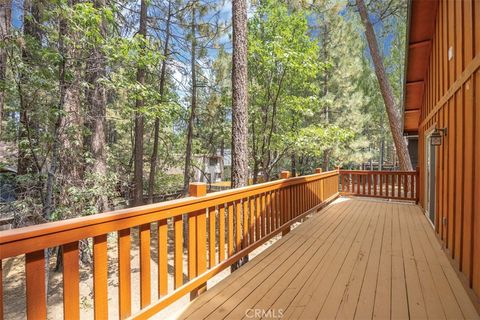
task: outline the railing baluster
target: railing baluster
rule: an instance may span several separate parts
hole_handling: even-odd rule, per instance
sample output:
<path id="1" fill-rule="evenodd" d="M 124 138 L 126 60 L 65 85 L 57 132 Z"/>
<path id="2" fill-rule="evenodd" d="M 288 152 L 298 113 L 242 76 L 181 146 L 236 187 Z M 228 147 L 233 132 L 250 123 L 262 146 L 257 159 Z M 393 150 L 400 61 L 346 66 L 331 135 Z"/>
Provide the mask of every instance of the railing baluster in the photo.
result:
<path id="1" fill-rule="evenodd" d="M 275 191 L 272 191 L 271 194 L 271 204 L 272 208 L 271 213 L 271 222 L 272 224 L 271 229 L 272 231 L 276 230 L 276 214 L 277 206 L 275 200 L 276 202 L 276 195 Z"/>
<path id="2" fill-rule="evenodd" d="M 131 314 L 131 284 L 130 261 L 131 254 L 130 253 L 131 246 L 130 229 L 125 229 L 118 231 L 118 268 L 119 298 L 119 317 L 122 319 L 129 317 Z"/>
<path id="3" fill-rule="evenodd" d="M 367 176 L 365 175 L 363 175 L 362 178 L 362 194 L 365 195 L 367 194 L 366 187 L 366 180 Z"/>
<path id="4" fill-rule="evenodd" d="M 246 248 L 248 245 L 249 225 L 248 220 L 249 216 L 248 207 L 248 198 L 244 198 L 242 201 L 243 209 L 243 239 L 242 248 Z"/>
<path id="5" fill-rule="evenodd" d="M 108 319 L 108 269 L 107 264 L 108 260 L 107 243 L 107 233 L 93 238 L 93 278 L 94 286 L 93 284 L 94 296 L 94 313 L 95 319 Z"/>
<path id="6" fill-rule="evenodd" d="M 158 221 L 158 275 L 158 296 L 162 297 L 168 294 L 168 223 L 167 219 L 163 219 Z"/>
<path id="7" fill-rule="evenodd" d="M 396 182 L 396 177 L 399 175 L 395 174 L 392 174 L 392 198 L 395 198 L 396 194 L 395 190 Z"/>
<path id="8" fill-rule="evenodd" d="M 139 236 L 140 244 L 139 248 L 140 260 L 140 301 L 141 309 L 149 305 L 151 301 L 151 279 L 150 256 L 150 242 L 151 238 L 150 233 L 150 224 L 144 224 L 139 227 Z"/>
<path id="9" fill-rule="evenodd" d="M 408 176 L 409 178 L 408 174 L 405 174 L 404 177 L 404 196 L 407 200 L 408 198 Z"/>
<path id="10" fill-rule="evenodd" d="M 410 192 L 410 197 L 411 199 L 415 199 L 415 193 L 414 195 L 415 189 L 415 179 L 416 179 L 415 175 L 411 175 L 411 179 L 410 183 L 411 181 Z"/>
<path id="11" fill-rule="evenodd" d="M 80 319 L 80 309 L 79 286 L 79 249 L 78 242 L 72 242 L 62 246 L 63 258 L 63 289 L 64 311 L 64 319 Z"/>
<path id="12" fill-rule="evenodd" d="M 388 198 L 390 189 L 389 186 L 389 179 L 390 175 L 388 173 L 387 175 L 386 173 L 385 178 L 386 184 L 385 182 L 386 190 L 386 195 Z"/>
<path id="13" fill-rule="evenodd" d="M 208 211 L 209 229 L 209 234 L 208 238 L 209 246 L 209 268 L 215 267 L 216 263 L 216 230 L 216 208 L 214 207 L 210 207 Z"/>
<path id="14" fill-rule="evenodd" d="M 241 212 L 241 203 L 239 199 L 235 204 L 235 252 L 239 252 L 241 249 L 242 235 Z"/>
<path id="15" fill-rule="evenodd" d="M 301 203 L 302 205 L 301 196 L 301 190 L 300 186 L 294 186 L 293 189 L 292 198 L 293 196 L 293 210 L 295 215 L 297 215 L 301 214 Z"/>
<path id="16" fill-rule="evenodd" d="M 357 174 L 356 176 L 357 180 L 356 184 L 357 186 L 357 194 L 360 194 L 361 177 L 361 176 L 362 175 Z"/>
<path id="17" fill-rule="evenodd" d="M 229 202 L 228 207 L 228 213 L 227 217 L 228 221 L 228 257 L 231 257 L 234 253 L 234 229 L 233 231 L 234 225 L 234 221 L 233 223 L 234 215 L 234 204 Z"/>
<path id="18" fill-rule="evenodd" d="M 255 197 L 256 203 L 256 213 L 255 211 L 256 217 L 256 241 L 258 241 L 261 237 L 261 203 L 260 195 L 258 195 Z"/>
<path id="19" fill-rule="evenodd" d="M 268 234 L 270 233 L 271 229 L 271 196 L 269 192 L 267 192 L 265 202 L 266 200 L 266 213 L 265 217 L 266 221 L 266 228 L 265 233 Z"/>
<path id="20" fill-rule="evenodd" d="M 195 271 L 197 276 L 203 273 L 207 270 L 207 238 L 206 234 L 207 228 L 206 209 L 202 209 L 197 213 L 196 224 L 197 228 L 196 233 L 196 267 Z M 195 291 L 192 292 L 193 296 L 203 293 L 206 289 L 206 282 L 199 287 L 197 292 Z M 205 189 L 205 195 L 206 193 L 206 187 Z"/>
<path id="21" fill-rule="evenodd" d="M 182 215 L 178 215 L 173 217 L 174 221 L 174 288 L 176 289 L 183 285 L 183 219 Z"/>
<path id="22" fill-rule="evenodd" d="M 386 192 L 386 175 L 382 173 L 383 174 L 380 174 L 381 185 L 380 186 L 380 194 L 381 196 L 385 196 Z"/>
<path id="23" fill-rule="evenodd" d="M 261 196 L 261 236 L 262 238 L 265 236 L 266 232 L 266 197 L 265 193 L 262 193 Z"/>
<path id="24" fill-rule="evenodd" d="M 219 262 L 223 261 L 225 258 L 225 236 L 226 238 L 225 229 L 225 207 L 226 206 L 223 205 L 219 206 Z"/>
<path id="25" fill-rule="evenodd" d="M 250 196 L 249 199 L 249 209 L 250 217 L 249 222 L 250 228 L 249 233 L 250 231 L 250 237 L 249 235 L 250 240 L 249 244 L 253 244 L 255 241 L 255 223 L 256 219 L 255 214 L 255 198 L 254 196 Z"/>
<path id="26" fill-rule="evenodd" d="M 25 264 L 26 280 L 26 292 L 27 318 L 30 319 L 47 319 L 45 280 L 45 259 L 44 250 L 40 250 L 26 254 Z M 3 314 L 3 304 L 1 304 L 2 312 Z M 2 291 L 0 295 L 4 295 Z M 78 256 L 77 261 L 78 263 Z"/>
<path id="27" fill-rule="evenodd" d="M 188 232 L 187 236 L 188 240 L 188 249 L 187 253 L 188 257 L 188 279 L 190 280 L 196 277 L 197 273 L 196 270 L 197 261 L 196 253 L 197 255 L 196 245 L 196 241 L 197 233 L 196 235 L 197 228 L 196 224 L 197 220 L 196 221 L 197 212 L 192 212 L 188 214 Z"/>

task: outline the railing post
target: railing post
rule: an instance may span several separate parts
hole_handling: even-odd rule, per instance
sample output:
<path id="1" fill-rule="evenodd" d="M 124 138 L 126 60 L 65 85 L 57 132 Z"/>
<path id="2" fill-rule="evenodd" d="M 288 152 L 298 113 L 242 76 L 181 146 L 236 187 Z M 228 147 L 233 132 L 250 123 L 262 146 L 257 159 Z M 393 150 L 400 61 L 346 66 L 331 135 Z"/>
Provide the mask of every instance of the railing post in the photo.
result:
<path id="1" fill-rule="evenodd" d="M 284 223 L 288 222 L 290 219 L 290 212 L 291 202 L 290 187 L 285 187 L 283 193 L 284 197 L 284 201 L 281 202 L 284 203 L 284 207 L 282 209 L 282 216 L 284 217 L 283 222 Z M 288 171 L 282 171 L 280 175 L 281 179 L 289 179 L 290 177 L 290 172 Z M 290 232 L 290 226 L 282 232 L 282 236 L 284 236 Z"/>
<path id="2" fill-rule="evenodd" d="M 206 209 L 203 209 L 189 214 L 188 223 L 188 272 L 189 280 L 193 280 L 196 276 L 205 272 L 207 267 L 206 260 Z M 190 183 L 189 188 L 189 196 L 196 197 L 202 197 L 206 195 L 206 183 Z M 206 290 L 206 282 L 190 293 L 191 301 Z"/>
<path id="3" fill-rule="evenodd" d="M 315 171 L 315 173 L 319 174 L 317 173 L 322 173 L 322 168 L 316 168 Z"/>

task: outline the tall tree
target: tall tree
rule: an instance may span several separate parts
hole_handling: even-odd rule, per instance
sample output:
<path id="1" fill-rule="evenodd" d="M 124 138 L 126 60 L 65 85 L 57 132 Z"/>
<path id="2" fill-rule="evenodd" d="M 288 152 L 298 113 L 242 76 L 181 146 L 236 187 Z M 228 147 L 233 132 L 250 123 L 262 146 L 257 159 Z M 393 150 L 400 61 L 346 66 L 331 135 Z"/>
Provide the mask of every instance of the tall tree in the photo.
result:
<path id="1" fill-rule="evenodd" d="M 168 0 L 168 4 L 167 19 L 166 23 L 165 38 L 163 52 L 163 59 L 160 72 L 159 93 L 161 102 L 165 102 L 165 95 L 167 63 L 169 58 L 170 34 L 171 23 L 172 15 L 172 0 Z M 150 161 L 150 169 L 148 187 L 148 199 L 149 203 L 153 203 L 153 197 L 156 173 L 157 168 L 158 156 L 159 133 L 160 129 L 160 118 L 156 116 L 154 126 L 154 136 L 153 149 Z"/>
<path id="2" fill-rule="evenodd" d="M 401 170 L 412 170 L 412 166 L 406 142 L 402 135 L 401 120 L 398 108 L 395 105 L 392 87 L 387 76 L 381 55 L 378 46 L 377 40 L 367 9 L 363 0 L 356 0 L 356 4 L 363 24 L 365 28 L 365 33 L 369 47 L 373 62 L 375 71 L 385 105 L 391 131 L 398 157 Z"/>
<path id="3" fill-rule="evenodd" d="M 93 159 L 90 169 L 94 177 L 96 182 L 101 181 L 106 178 L 107 172 L 106 132 L 106 109 L 107 101 L 105 85 L 102 82 L 106 75 L 106 58 L 102 50 L 102 42 L 106 36 L 106 22 L 101 12 L 102 17 L 99 27 L 100 43 L 95 43 L 87 62 L 88 67 L 87 72 L 87 77 L 89 86 L 87 92 L 87 104 L 88 108 L 86 125 L 90 131 L 87 146 L 89 146 Z M 100 194 L 95 202 L 97 211 L 101 212 L 107 209 L 108 200 L 105 194 Z M 95 0 L 94 3 L 95 8 L 100 11 L 104 9 L 106 5 L 105 0 Z"/>
<path id="4" fill-rule="evenodd" d="M 6 40 L 10 32 L 11 16 L 11 0 L 5 0 L 0 3 L 0 40 L 2 43 L 6 43 Z M 3 47 L 3 45 L 0 45 L 0 135 L 2 131 L 2 123 L 4 106 L 5 98 L 5 87 L 6 71 L 7 59 L 6 48 Z"/>
<path id="5" fill-rule="evenodd" d="M 235 188 L 247 185 L 248 181 L 248 96 L 247 41 L 247 4 L 246 0 L 232 0 L 233 45 L 232 72 L 232 170 L 231 187 Z"/>
<path id="6" fill-rule="evenodd" d="M 192 155 L 193 134 L 194 126 L 195 116 L 197 105 L 197 88 L 196 65 L 196 6 L 197 2 L 193 1 L 192 5 L 191 28 L 191 104 L 189 116 L 188 120 L 186 142 L 185 160 L 184 171 L 184 183 L 183 188 L 184 194 L 188 194 L 188 187 L 190 182 Z"/>
<path id="7" fill-rule="evenodd" d="M 139 205 L 143 204 L 143 167 L 144 133 L 144 118 L 143 111 L 141 110 L 144 105 L 143 97 L 137 95 L 136 102 L 134 141 L 134 182 L 133 180 L 134 205 Z M 141 0 L 140 19 L 139 34 L 146 42 L 147 28 L 147 0 Z M 140 85 L 144 85 L 145 81 L 145 76 L 146 70 L 143 62 L 140 62 L 137 71 L 137 81 Z"/>
<path id="8" fill-rule="evenodd" d="M 22 70 L 18 84 L 19 94 L 20 98 L 18 146 L 18 151 L 17 172 L 21 175 L 31 173 L 33 166 L 32 154 L 26 146 L 28 141 L 32 141 L 32 116 L 35 112 L 35 104 L 33 103 L 34 97 L 30 95 L 25 95 L 25 89 L 29 84 L 28 74 L 30 70 Z M 22 51 L 22 59 L 24 64 L 30 69 L 35 69 L 36 60 L 36 52 L 41 46 L 42 38 L 40 26 L 42 18 L 43 10 L 41 1 L 25 0 L 23 8 L 24 17 L 23 26 L 23 34 L 25 41 L 25 45 Z"/>

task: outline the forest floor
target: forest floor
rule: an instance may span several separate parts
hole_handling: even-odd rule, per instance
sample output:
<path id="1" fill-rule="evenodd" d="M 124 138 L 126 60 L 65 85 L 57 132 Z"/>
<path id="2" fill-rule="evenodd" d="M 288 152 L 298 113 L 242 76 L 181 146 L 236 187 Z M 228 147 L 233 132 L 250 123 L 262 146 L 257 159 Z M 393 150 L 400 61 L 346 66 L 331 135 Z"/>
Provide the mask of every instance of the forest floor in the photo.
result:
<path id="1" fill-rule="evenodd" d="M 4 315 L 7 320 L 26 319 L 25 267 L 24 255 L 3 260 Z M 116 234 L 108 234 L 108 306 L 109 318 L 118 319 L 118 275 L 116 271 L 118 266 L 117 261 L 117 239 Z M 61 272 L 53 272 L 56 258 L 51 258 L 48 285 L 47 304 L 48 319 L 63 319 L 63 278 Z M 80 264 L 80 318 L 85 319 L 93 319 L 93 266 Z M 132 234 L 131 265 L 132 314 L 140 310 L 139 250 L 138 245 L 138 234 L 135 228 Z M 189 303 L 189 295 L 186 295 L 156 315 L 153 319 L 175 319 Z M 151 265 L 151 274 L 152 302 L 157 299 L 157 290 L 158 284 L 156 254 L 155 228 L 152 226 Z M 230 269 L 228 268 L 207 282 L 207 287 L 210 288 L 230 274 Z M 249 254 L 250 259 L 252 259 L 280 238 L 278 235 Z M 169 252 L 169 292 L 173 292 L 173 252 Z M 184 259 L 184 270 L 187 270 L 186 259 Z M 188 279 L 184 273 L 185 281 Z"/>

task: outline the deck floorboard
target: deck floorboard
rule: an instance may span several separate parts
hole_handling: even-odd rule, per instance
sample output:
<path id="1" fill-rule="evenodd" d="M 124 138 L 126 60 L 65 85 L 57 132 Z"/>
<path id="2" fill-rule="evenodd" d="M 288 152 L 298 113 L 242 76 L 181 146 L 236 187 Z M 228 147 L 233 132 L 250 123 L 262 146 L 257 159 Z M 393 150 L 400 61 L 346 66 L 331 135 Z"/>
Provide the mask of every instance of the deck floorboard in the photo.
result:
<path id="1" fill-rule="evenodd" d="M 313 216 L 251 261 L 190 303 L 179 319 L 270 319 L 274 318 L 291 319 L 407 319 L 479 319 L 477 312 L 444 253 L 427 219 L 415 204 L 352 198 L 341 198 L 333 204 Z"/>

